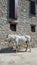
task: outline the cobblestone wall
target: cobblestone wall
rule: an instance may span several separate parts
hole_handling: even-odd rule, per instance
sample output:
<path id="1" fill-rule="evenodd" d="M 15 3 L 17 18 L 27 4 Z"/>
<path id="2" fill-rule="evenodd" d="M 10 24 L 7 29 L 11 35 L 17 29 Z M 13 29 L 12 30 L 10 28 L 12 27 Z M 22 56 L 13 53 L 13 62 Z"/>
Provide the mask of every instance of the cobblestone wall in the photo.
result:
<path id="1" fill-rule="evenodd" d="M 17 22 L 17 28 L 16 32 L 11 31 L 10 28 L 10 24 L 8 22 L 8 17 L 7 19 L 8 13 L 8 1 L 10 0 L 0 0 L 0 48 L 7 47 L 10 45 L 4 41 L 6 36 L 6 35 L 10 33 L 11 34 L 18 34 L 23 35 L 27 34 L 31 36 L 33 41 L 32 42 L 33 45 L 37 46 L 37 3 L 36 6 L 36 17 L 34 17 L 30 18 L 29 15 L 29 1 L 23 0 L 18 0 L 18 19 L 14 22 Z M 36 26 L 36 32 L 31 32 L 31 28 L 30 24 L 35 24 Z"/>

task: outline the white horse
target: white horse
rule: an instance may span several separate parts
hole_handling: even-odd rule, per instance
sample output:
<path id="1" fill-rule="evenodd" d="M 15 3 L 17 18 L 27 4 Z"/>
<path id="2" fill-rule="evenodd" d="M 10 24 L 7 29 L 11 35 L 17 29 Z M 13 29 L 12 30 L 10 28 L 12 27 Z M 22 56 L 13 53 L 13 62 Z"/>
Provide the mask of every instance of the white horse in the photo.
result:
<path id="1" fill-rule="evenodd" d="M 23 36 L 17 35 L 15 35 L 9 34 L 7 38 L 7 40 L 10 40 L 12 38 L 14 41 L 16 46 L 16 50 L 19 44 L 19 41 L 23 41 L 25 45 L 26 42 L 27 48 L 26 46 L 26 51 L 27 51 L 29 44 L 31 40 L 31 37 L 28 35 Z M 30 48 L 30 50 L 31 50 L 31 49 Z"/>

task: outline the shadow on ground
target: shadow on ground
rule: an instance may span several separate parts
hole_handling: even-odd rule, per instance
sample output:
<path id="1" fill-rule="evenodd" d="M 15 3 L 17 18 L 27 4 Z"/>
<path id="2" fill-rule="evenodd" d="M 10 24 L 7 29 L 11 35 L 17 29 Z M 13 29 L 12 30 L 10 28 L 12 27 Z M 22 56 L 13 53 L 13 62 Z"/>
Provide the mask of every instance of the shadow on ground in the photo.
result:
<path id="1" fill-rule="evenodd" d="M 15 53 L 17 51 L 12 49 L 14 48 L 10 47 L 8 48 L 4 48 L 0 50 L 0 53 Z"/>
<path id="2" fill-rule="evenodd" d="M 12 47 L 8 47 L 10 48 L 4 48 L 0 50 L 0 53 L 16 53 L 16 51 L 15 49 L 14 51 Z M 18 52 L 27 52 L 25 50 L 23 51 L 17 51 Z"/>

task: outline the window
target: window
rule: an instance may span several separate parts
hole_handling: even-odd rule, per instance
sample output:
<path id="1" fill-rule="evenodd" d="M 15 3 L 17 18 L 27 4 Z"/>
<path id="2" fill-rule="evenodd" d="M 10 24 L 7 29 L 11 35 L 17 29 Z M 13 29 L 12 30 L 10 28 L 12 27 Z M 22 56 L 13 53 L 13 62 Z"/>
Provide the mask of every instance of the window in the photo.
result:
<path id="1" fill-rule="evenodd" d="M 17 12 L 18 8 L 17 10 L 18 6 L 18 0 L 9 0 L 9 18 L 16 19 L 17 19 L 17 15 L 18 17 Z"/>
<path id="2" fill-rule="evenodd" d="M 37 0 L 27 0 L 30 1 L 35 1 L 37 4 Z"/>
<path id="3" fill-rule="evenodd" d="M 30 14 L 31 16 L 35 16 L 36 13 L 35 8 L 35 1 L 30 1 L 30 9 L 29 7 L 30 11 Z"/>
<path id="4" fill-rule="evenodd" d="M 36 25 L 31 24 L 31 31 L 34 32 L 35 32 L 35 29 Z"/>
<path id="5" fill-rule="evenodd" d="M 35 0 L 36 2 L 37 5 L 37 0 Z"/>
<path id="6" fill-rule="evenodd" d="M 10 24 L 10 28 L 12 31 L 16 31 L 16 24 Z"/>

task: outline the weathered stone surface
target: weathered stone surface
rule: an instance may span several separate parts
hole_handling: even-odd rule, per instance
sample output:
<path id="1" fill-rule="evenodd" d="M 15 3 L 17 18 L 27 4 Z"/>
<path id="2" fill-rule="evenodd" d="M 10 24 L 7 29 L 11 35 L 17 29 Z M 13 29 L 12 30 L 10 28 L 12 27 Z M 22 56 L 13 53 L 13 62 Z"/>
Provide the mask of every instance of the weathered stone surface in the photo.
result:
<path id="1" fill-rule="evenodd" d="M 37 45 L 37 3 L 36 6 L 36 17 L 34 17 L 30 18 L 29 15 L 29 1 L 25 0 L 18 0 L 18 18 L 15 22 L 19 23 L 17 25 L 17 31 L 15 32 L 11 31 L 10 28 L 10 24 L 8 22 L 8 18 L 7 20 L 8 14 L 8 4 L 9 0 L 0 0 L 0 40 L 5 40 L 5 38 L 7 34 L 10 34 L 8 33 L 13 34 L 18 34 L 22 35 L 27 34 L 31 36 L 33 40 L 32 44 L 36 45 L 35 44 Z M 35 24 L 36 26 L 36 32 L 32 33 L 31 31 L 31 27 L 30 24 Z M 5 41 L 4 42 L 3 44 L 5 44 Z M 8 45 L 3 45 L 6 46 Z"/>

